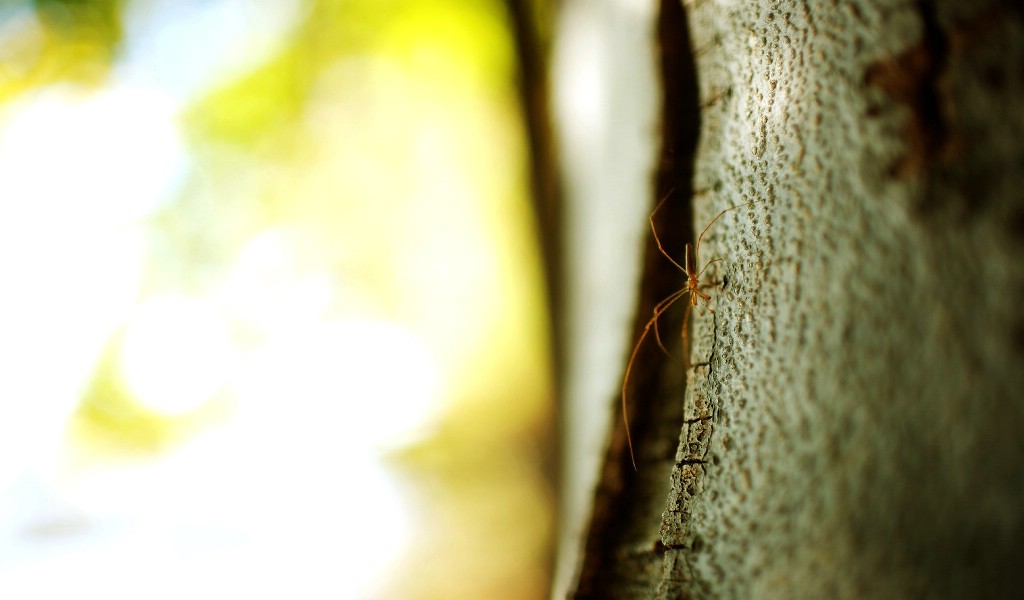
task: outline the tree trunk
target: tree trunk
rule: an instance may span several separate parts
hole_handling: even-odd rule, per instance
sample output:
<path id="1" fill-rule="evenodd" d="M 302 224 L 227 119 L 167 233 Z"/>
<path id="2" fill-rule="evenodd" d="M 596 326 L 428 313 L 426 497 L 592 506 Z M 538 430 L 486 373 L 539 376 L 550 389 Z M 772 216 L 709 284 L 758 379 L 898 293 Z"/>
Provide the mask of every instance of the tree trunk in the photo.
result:
<path id="1" fill-rule="evenodd" d="M 960 2 L 950 0 L 817 2 L 700 0 L 684 6 L 689 28 L 661 38 L 666 57 L 681 43 L 696 65 L 700 125 L 691 185 L 678 186 L 668 204 L 693 204 L 693 222 L 664 221 L 659 237 L 675 252 L 728 206 L 746 204 L 716 220 L 701 242 L 700 261 L 722 258 L 703 274 L 715 313 L 694 310 L 683 409 L 679 411 L 682 361 L 642 352 L 632 405 L 640 468 L 632 473 L 621 431 L 615 436 L 596 506 L 576 597 L 743 598 L 1005 598 L 1020 595 L 1024 579 L 1024 309 L 1024 11 L 1011 0 Z M 646 312 L 664 293 L 664 264 L 648 269 Z M 672 139 L 672 126 L 690 106 L 666 102 L 667 152 L 687 145 Z M 664 183 L 685 172 L 677 153 L 662 173 Z M 674 457 L 666 455 L 662 431 L 680 432 Z M 668 496 L 660 515 L 649 496 L 663 489 Z M 685 61 L 666 61 L 666 69 L 685 69 Z"/>

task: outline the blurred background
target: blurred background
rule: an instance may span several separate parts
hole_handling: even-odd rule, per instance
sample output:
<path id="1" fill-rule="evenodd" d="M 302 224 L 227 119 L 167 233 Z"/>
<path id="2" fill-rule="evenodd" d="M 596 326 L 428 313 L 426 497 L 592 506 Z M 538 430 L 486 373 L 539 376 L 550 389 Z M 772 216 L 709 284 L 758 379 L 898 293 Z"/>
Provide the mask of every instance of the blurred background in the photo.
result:
<path id="1" fill-rule="evenodd" d="M 10 0 L 0 3 L 0 598 L 223 598 L 227 597 L 362 598 L 543 598 L 549 596 L 555 527 L 553 357 L 538 219 L 530 202 L 530 157 L 518 82 L 520 65 L 506 5 L 500 0 Z M 539 2 L 541 24 L 553 20 Z"/>

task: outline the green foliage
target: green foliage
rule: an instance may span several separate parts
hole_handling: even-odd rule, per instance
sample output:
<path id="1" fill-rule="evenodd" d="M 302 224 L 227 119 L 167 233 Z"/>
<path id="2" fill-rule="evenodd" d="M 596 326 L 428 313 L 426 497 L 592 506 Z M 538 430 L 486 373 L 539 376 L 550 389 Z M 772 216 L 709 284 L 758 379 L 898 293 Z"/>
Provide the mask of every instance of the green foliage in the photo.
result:
<path id="1" fill-rule="evenodd" d="M 68 39 L 85 40 L 107 54 L 108 58 L 112 56 L 123 36 L 122 11 L 124 0 L 35 0 L 34 4 L 39 18 L 45 25 Z"/>
<path id="2" fill-rule="evenodd" d="M 482 89 L 509 84 L 515 58 L 499 5 L 481 0 L 425 2 L 421 1 L 392 2 L 358 1 L 339 3 L 325 0 L 315 3 L 287 43 L 274 57 L 239 79 L 229 81 L 196 102 L 185 115 L 189 131 L 196 138 L 251 147 L 263 144 L 284 149 L 290 148 L 292 128 L 301 117 L 320 77 L 328 70 L 352 60 L 372 59 L 395 63 L 409 79 L 429 82 L 432 89 L 464 95 L 469 85 Z M 397 98 L 408 90 L 396 86 L 391 93 Z M 413 105 L 418 98 L 406 98 Z"/>

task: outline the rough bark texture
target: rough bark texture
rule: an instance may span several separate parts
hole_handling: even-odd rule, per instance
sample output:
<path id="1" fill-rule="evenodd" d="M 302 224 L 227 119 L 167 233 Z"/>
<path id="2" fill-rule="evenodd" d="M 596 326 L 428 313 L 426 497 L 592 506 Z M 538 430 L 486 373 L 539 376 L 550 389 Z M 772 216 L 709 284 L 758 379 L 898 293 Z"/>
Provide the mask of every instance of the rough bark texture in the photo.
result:
<path id="1" fill-rule="evenodd" d="M 1024 315 L 1024 21 L 1019 2 L 895 1 L 837 2 L 696 2 L 688 6 L 704 111 L 694 187 L 713 191 L 696 199 L 695 222 L 700 228 L 728 204 L 756 203 L 722 217 L 706 238 L 702 258 L 721 257 L 714 319 L 699 320 L 683 432 L 662 532 L 667 551 L 659 598 L 1002 598 L 1018 596 L 1024 587 Z"/>
<path id="2" fill-rule="evenodd" d="M 706 272 L 716 313 L 693 317 L 692 350 L 679 446 L 668 480 L 671 486 L 660 529 L 662 571 L 627 592 L 583 596 L 685 598 L 1016 598 L 1024 587 L 1024 194 L 1024 14 L 1017 1 L 850 1 L 830 2 L 700 0 L 686 4 L 702 107 L 693 189 L 694 222 L 663 233 L 663 239 L 688 239 L 731 204 L 753 203 L 723 216 L 705 236 L 700 259 L 723 258 Z M 589 549 L 584 570 L 600 568 Z M 658 398 L 639 407 L 680 402 Z M 654 461 L 639 467 L 643 473 L 660 468 Z"/>

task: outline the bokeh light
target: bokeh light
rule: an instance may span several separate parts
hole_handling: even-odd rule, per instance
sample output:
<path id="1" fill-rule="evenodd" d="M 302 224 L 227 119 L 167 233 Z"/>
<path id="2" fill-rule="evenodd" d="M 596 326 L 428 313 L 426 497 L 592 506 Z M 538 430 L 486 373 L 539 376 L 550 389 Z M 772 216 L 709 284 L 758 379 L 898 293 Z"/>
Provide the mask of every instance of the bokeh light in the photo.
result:
<path id="1" fill-rule="evenodd" d="M 52 597 L 95 592 L 109 598 L 307 597 L 312 598 L 533 598 L 546 596 L 550 574 L 553 498 L 550 478 L 551 376 L 541 267 L 527 195 L 526 150 L 515 83 L 516 57 L 502 3 L 491 0 L 447 1 L 40 0 L 6 4 L 0 15 L 0 598 Z"/>

